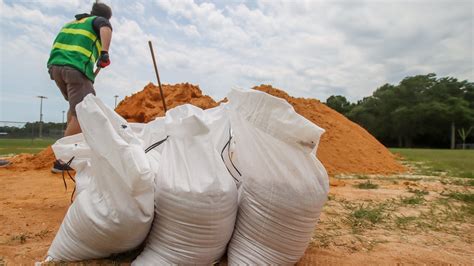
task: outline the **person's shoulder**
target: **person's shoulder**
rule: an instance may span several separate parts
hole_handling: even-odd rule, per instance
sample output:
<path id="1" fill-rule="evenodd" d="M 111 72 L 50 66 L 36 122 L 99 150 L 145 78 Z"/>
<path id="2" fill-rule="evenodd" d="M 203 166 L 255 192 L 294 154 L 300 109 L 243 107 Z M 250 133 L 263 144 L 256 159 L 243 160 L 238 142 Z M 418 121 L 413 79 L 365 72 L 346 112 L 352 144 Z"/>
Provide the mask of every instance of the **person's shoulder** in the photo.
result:
<path id="1" fill-rule="evenodd" d="M 95 17 L 93 22 L 96 27 L 99 28 L 104 27 L 104 26 L 108 27 L 112 29 L 111 23 L 110 22 L 107 18 L 99 16 L 98 16 L 96 17 Z"/>
<path id="2" fill-rule="evenodd" d="M 110 21 L 106 18 L 101 16 L 97 16 L 93 19 L 96 21 L 105 22 L 110 23 Z"/>

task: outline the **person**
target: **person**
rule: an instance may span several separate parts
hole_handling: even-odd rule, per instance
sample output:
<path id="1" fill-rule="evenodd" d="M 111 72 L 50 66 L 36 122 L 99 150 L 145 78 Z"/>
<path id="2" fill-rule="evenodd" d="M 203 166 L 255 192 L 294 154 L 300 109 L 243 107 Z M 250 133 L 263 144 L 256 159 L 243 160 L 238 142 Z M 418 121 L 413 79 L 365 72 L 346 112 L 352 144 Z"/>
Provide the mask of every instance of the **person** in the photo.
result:
<path id="1" fill-rule="evenodd" d="M 47 65 L 50 78 L 54 81 L 64 97 L 69 103 L 69 109 L 67 115 L 67 126 L 63 136 L 69 136 L 82 132 L 77 117 L 75 107 L 83 100 L 85 96 L 91 93 L 95 95 L 93 84 L 99 69 L 107 67 L 110 63 L 109 54 L 108 52 L 112 37 L 112 27 L 109 21 L 112 15 L 112 11 L 110 7 L 103 3 L 97 1 L 93 5 L 90 14 L 85 13 L 75 15 L 75 20 L 64 25 L 54 41 Z M 62 161 L 56 160 L 51 171 L 56 173 L 72 169 Z M 93 71 L 96 64 L 97 70 Z"/>

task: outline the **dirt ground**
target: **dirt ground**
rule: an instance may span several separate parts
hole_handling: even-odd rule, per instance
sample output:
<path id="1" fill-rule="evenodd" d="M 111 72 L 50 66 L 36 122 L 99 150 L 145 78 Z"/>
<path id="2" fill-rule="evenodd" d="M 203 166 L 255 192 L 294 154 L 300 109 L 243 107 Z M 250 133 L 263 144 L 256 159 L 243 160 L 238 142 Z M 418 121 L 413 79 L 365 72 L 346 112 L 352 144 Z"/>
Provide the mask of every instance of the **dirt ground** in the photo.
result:
<path id="1" fill-rule="evenodd" d="M 472 265 L 474 261 L 474 224 L 473 219 L 472 184 L 464 179 L 412 176 L 414 175 L 384 177 L 350 175 L 331 179 L 330 195 L 311 243 L 299 265 L 382 264 L 393 264 L 397 263 L 410 264 L 457 264 Z M 0 168 L 0 225 L 0 264 L 31 264 L 42 260 L 69 206 L 73 183 L 68 180 L 68 191 L 65 191 L 61 175 L 53 174 L 46 170 L 24 171 L 14 171 Z M 461 195 L 471 195 L 471 199 L 465 199 Z"/>

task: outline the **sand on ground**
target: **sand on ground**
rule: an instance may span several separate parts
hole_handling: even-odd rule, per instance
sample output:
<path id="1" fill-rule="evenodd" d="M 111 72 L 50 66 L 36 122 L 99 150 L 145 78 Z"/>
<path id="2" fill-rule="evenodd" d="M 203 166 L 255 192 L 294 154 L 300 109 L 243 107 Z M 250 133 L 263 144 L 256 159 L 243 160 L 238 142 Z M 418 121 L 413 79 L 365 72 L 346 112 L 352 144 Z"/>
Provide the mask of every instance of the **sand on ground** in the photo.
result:
<path id="1" fill-rule="evenodd" d="M 364 180 L 342 180 L 332 181 L 331 197 L 324 209 L 320 223 L 315 231 L 315 236 L 299 265 L 384 264 L 394 264 L 398 263 L 409 264 L 472 264 L 474 257 L 474 249 L 472 244 L 474 228 L 472 222 L 461 224 L 461 230 L 458 234 L 440 231 L 415 232 L 374 228 L 358 234 L 354 234 L 344 226 L 344 210 L 338 205 L 345 200 L 352 202 L 376 202 L 407 195 L 407 186 L 430 189 L 432 195 L 447 188 L 439 182 L 401 181 L 397 184 L 393 184 L 393 180 L 373 180 L 382 187 L 376 190 L 360 190 L 352 185 Z M 65 191 L 61 174 L 51 174 L 48 170 L 15 171 L 0 168 L 0 225 L 0 260 L 11 265 L 24 264 L 32 264 L 43 259 L 56 233 L 69 206 L 73 183 L 68 180 L 68 191 Z"/>

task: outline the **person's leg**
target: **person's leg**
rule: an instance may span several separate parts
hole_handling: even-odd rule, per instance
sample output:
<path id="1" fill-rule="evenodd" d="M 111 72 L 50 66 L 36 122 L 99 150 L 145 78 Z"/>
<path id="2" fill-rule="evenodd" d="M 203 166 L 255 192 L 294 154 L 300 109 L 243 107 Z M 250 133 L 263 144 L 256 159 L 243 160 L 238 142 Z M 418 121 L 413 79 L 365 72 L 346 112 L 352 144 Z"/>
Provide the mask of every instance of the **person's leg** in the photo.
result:
<path id="1" fill-rule="evenodd" d="M 80 133 L 82 132 L 77 116 L 75 108 L 84 98 L 86 96 L 91 93 L 95 95 L 95 91 L 92 82 L 86 78 L 84 74 L 73 68 L 65 67 L 64 71 L 65 73 L 64 75 L 67 88 L 67 94 L 70 107 L 68 113 L 68 122 L 66 130 L 64 135 L 68 136 Z"/>
<path id="2" fill-rule="evenodd" d="M 68 118 L 67 125 L 66 129 L 64 133 L 64 136 L 68 136 L 80 133 L 82 132 L 78 121 L 76 116 L 72 115 L 70 111 L 68 111 Z"/>
<path id="3" fill-rule="evenodd" d="M 51 77 L 56 83 L 64 97 L 69 103 L 69 108 L 67 116 L 67 126 L 63 136 L 68 136 L 81 133 L 81 129 L 77 117 L 75 110 L 75 106 L 82 101 L 85 96 L 90 93 L 96 94 L 93 88 L 92 82 L 86 78 L 83 74 L 75 69 L 65 66 L 53 66 L 50 70 Z M 54 173 L 60 173 L 66 170 L 72 170 L 72 168 L 67 164 L 60 160 L 56 160 L 51 170 Z"/>
<path id="4" fill-rule="evenodd" d="M 51 79 L 55 81 L 56 84 L 60 90 L 66 101 L 68 101 L 67 85 L 63 76 L 64 72 L 63 69 L 65 68 L 62 66 L 56 66 L 54 65 L 50 67 L 49 72 Z M 61 173 L 64 171 L 69 170 L 73 170 L 69 166 L 62 161 L 63 160 L 58 159 L 53 163 L 53 167 L 51 168 L 51 172 L 56 173 Z M 69 127 L 70 123 L 70 113 L 68 110 L 67 120 L 67 124 Z"/>

